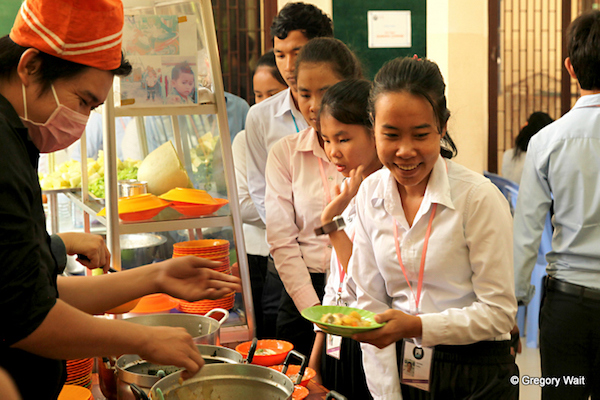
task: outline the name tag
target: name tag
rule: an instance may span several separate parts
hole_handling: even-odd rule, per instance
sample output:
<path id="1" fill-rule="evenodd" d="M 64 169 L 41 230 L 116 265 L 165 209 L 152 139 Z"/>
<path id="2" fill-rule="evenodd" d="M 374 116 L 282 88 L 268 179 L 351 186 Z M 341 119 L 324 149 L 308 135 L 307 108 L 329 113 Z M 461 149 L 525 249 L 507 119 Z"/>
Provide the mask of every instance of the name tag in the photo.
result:
<path id="1" fill-rule="evenodd" d="M 326 353 L 327 355 L 339 360 L 340 358 L 340 354 L 342 338 L 341 336 L 327 334 L 326 341 Z"/>
<path id="2" fill-rule="evenodd" d="M 403 344 L 402 359 L 402 367 L 400 379 L 401 383 L 407 385 L 412 386 L 425 391 L 429 391 L 432 359 L 434 350 L 432 347 L 419 347 L 409 340 L 404 340 Z"/>

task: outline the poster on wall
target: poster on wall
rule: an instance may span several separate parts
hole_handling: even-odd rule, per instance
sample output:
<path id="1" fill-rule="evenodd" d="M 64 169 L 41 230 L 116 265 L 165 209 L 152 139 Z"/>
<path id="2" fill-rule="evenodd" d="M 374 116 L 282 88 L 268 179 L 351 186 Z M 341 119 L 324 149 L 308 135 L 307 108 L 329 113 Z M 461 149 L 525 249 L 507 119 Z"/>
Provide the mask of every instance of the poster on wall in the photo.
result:
<path id="1" fill-rule="evenodd" d="M 367 11 L 368 31 L 368 48 L 408 48 L 412 47 L 411 11 L 401 10 L 387 10 L 383 11 Z"/>
<path id="2" fill-rule="evenodd" d="M 198 60 L 197 29 L 193 16 L 161 15 L 126 15 L 123 33 L 123 53 L 133 67 L 133 71 L 129 76 L 120 78 L 117 96 L 119 105 L 123 106 L 132 105 L 151 106 L 193 104 L 198 103 L 197 91 L 198 77 Z"/>

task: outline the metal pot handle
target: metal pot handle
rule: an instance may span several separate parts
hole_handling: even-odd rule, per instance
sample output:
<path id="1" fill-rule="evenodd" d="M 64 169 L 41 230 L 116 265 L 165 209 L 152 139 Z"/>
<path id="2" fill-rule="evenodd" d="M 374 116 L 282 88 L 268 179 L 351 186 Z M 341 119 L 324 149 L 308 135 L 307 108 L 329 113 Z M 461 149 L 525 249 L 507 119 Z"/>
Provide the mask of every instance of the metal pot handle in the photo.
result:
<path id="1" fill-rule="evenodd" d="M 308 358 L 302 354 L 295 350 L 291 350 L 287 355 L 283 364 L 282 373 L 285 375 L 288 369 L 290 362 L 292 356 L 294 356 L 300 360 L 301 360 L 301 364 L 295 384 L 296 385 L 300 384 L 304 376 L 305 370 L 308 362 Z"/>
<path id="2" fill-rule="evenodd" d="M 331 399 L 343 400 L 347 400 L 348 399 L 344 396 L 335 391 L 331 390 L 333 391 L 328 392 L 327 397 L 326 395 L 326 400 Z"/>
<path id="3" fill-rule="evenodd" d="M 222 308 L 214 308 L 205 314 L 206 317 L 210 317 L 213 314 L 219 312 L 219 313 L 223 313 L 225 315 L 219 320 L 218 321 L 220 326 L 221 324 L 227 320 L 229 316 L 229 312 L 226 310 Z"/>
<path id="4" fill-rule="evenodd" d="M 252 362 L 255 352 L 257 348 L 257 344 L 258 340 L 256 337 L 254 337 L 251 344 L 250 348 L 246 357 L 246 360 L 243 361 L 248 364 L 249 364 Z"/>
<path id="5" fill-rule="evenodd" d="M 133 382 L 130 386 L 131 391 L 136 399 L 137 400 L 150 400 L 146 393 L 138 386 L 134 383 Z"/>

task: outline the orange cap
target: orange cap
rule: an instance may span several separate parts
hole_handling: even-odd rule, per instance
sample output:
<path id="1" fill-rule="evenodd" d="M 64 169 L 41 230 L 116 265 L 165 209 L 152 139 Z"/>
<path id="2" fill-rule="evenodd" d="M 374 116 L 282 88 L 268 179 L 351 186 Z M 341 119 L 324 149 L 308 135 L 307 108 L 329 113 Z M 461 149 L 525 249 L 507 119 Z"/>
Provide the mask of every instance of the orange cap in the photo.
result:
<path id="1" fill-rule="evenodd" d="M 118 68 L 121 63 L 121 47 L 124 16 L 122 0 L 25 0 L 22 4 L 10 34 L 10 38 L 16 43 L 24 47 L 33 47 L 45 53 L 70 61 L 104 70 L 110 70 Z"/>

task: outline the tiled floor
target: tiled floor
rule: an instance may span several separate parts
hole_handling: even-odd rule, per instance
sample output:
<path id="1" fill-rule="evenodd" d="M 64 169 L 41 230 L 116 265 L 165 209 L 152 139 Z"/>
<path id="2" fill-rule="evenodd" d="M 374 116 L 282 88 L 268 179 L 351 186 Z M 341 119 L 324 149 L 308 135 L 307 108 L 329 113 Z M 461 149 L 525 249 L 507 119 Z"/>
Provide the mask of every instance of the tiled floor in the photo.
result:
<path id="1" fill-rule="evenodd" d="M 521 338 L 522 348 L 522 353 L 517 355 L 516 362 L 520 370 L 521 381 L 523 376 L 537 377 L 541 377 L 541 373 L 539 348 L 529 348 L 525 346 L 525 338 Z M 527 385 L 523 385 L 521 382 L 520 386 L 520 400 L 541 400 L 541 390 L 539 386 Z"/>

